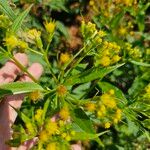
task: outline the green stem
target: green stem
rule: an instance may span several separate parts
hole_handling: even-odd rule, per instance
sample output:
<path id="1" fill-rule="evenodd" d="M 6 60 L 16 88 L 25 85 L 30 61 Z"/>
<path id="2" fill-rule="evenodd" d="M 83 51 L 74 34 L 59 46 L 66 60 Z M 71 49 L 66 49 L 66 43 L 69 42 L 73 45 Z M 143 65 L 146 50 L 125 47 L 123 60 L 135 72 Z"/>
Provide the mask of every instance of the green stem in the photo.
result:
<path id="1" fill-rule="evenodd" d="M 28 72 L 28 70 L 16 59 L 13 55 L 12 58 L 15 63 L 23 72 L 27 73 L 27 74 L 33 81 L 37 83 L 38 82 L 32 74 Z"/>

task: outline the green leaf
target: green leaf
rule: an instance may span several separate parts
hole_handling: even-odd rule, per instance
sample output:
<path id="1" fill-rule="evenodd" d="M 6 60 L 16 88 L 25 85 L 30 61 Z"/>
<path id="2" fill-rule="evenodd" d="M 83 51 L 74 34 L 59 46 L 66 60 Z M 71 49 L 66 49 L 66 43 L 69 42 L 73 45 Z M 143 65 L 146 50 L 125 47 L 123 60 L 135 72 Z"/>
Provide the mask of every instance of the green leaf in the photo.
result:
<path id="1" fill-rule="evenodd" d="M 92 123 L 90 119 L 86 114 L 81 108 L 77 108 L 73 110 L 71 114 L 72 116 L 73 121 L 77 124 L 80 128 L 81 129 L 85 132 L 89 133 L 93 133 L 91 134 L 95 133 L 95 131 L 93 127 Z"/>
<path id="2" fill-rule="evenodd" d="M 142 76 L 137 76 L 133 82 L 131 86 L 128 90 L 129 95 L 133 96 L 133 97 L 137 96 L 140 92 L 142 92 L 145 87 L 149 82 L 150 78 L 150 72 L 149 71 L 145 72 Z"/>
<path id="3" fill-rule="evenodd" d="M 11 20 L 12 21 L 14 21 L 16 17 L 15 13 L 14 12 L 11 7 L 10 7 L 8 2 L 10 1 L 7 0 L 0 0 L 0 8 L 2 12 L 8 16 Z"/>
<path id="4" fill-rule="evenodd" d="M 97 134 L 93 134 L 84 132 L 76 132 L 74 136 L 72 136 L 72 140 L 84 140 L 82 141 L 86 140 L 90 140 L 95 139 L 104 134 L 110 131 L 105 131 Z"/>
<path id="5" fill-rule="evenodd" d="M 143 126 L 149 129 L 150 129 L 150 119 L 144 119 L 146 120 L 142 121 Z"/>
<path id="6" fill-rule="evenodd" d="M 40 90 L 40 91 L 44 90 L 40 85 L 36 83 L 26 82 L 15 82 L 6 84 L 0 86 L 0 92 L 1 90 L 0 94 L 0 98 L 1 97 L 5 95 L 12 94 L 19 94 L 32 92 L 36 90 Z"/>
<path id="7" fill-rule="evenodd" d="M 56 24 L 57 27 L 60 32 L 67 38 L 69 38 L 68 30 L 67 29 L 63 23 L 59 21 L 57 21 Z"/>
<path id="8" fill-rule="evenodd" d="M 125 13 L 123 10 L 120 14 L 119 12 L 116 16 L 114 16 L 110 24 L 111 26 L 111 28 L 117 28 L 119 24 L 119 23 L 124 15 Z"/>
<path id="9" fill-rule="evenodd" d="M 50 103 L 50 99 L 47 99 L 44 105 L 42 118 L 42 123 L 43 123 L 48 109 Z"/>
<path id="10" fill-rule="evenodd" d="M 150 67 L 150 64 L 145 63 L 141 62 L 136 62 L 138 61 L 131 60 L 130 62 L 136 65 L 147 67 Z"/>
<path id="11" fill-rule="evenodd" d="M 128 102 L 125 96 L 122 91 L 118 88 L 107 82 L 99 82 L 98 84 L 100 88 L 101 88 L 103 92 L 107 92 L 112 89 L 113 89 L 115 93 L 114 93 L 116 98 L 117 98 L 118 101 L 120 106 L 123 107 L 128 103 Z"/>
<path id="12" fill-rule="evenodd" d="M 101 68 L 97 67 L 98 68 L 92 68 L 82 73 L 80 73 L 74 76 L 72 76 L 66 79 L 65 83 L 63 84 L 66 85 L 72 85 L 82 83 L 90 82 L 96 79 L 101 79 L 106 75 L 118 68 L 124 65 L 124 64 L 125 63 L 121 64 L 105 68 Z"/>
<path id="13" fill-rule="evenodd" d="M 14 34 L 15 33 L 20 29 L 23 22 L 25 18 L 28 14 L 32 6 L 33 5 L 30 6 L 17 17 L 14 21 L 12 25 L 11 30 Z"/>

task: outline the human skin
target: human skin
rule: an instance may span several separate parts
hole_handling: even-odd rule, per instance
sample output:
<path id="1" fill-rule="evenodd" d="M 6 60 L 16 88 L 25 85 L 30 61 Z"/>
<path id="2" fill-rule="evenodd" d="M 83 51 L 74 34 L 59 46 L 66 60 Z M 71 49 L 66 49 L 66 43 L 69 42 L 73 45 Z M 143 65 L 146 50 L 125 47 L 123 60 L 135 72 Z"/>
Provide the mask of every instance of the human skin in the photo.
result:
<path id="1" fill-rule="evenodd" d="M 13 124 L 17 116 L 17 114 L 15 110 L 10 106 L 12 106 L 17 109 L 19 109 L 20 108 L 23 101 L 25 95 L 23 94 L 17 94 L 19 95 L 14 95 L 6 96 L 0 103 L 0 150 L 14 150 L 17 148 L 12 148 L 5 144 L 5 142 L 11 138 L 12 132 L 11 127 Z M 11 61 L 6 62 L 6 63 L 0 70 L 0 85 L 14 81 L 19 73 L 21 73 L 21 70 L 16 66 L 14 62 L 10 60 Z M 42 74 L 43 70 L 43 67 L 38 63 L 33 63 L 28 69 L 29 72 L 37 79 L 39 79 Z M 16 55 L 15 53 L 15 58 L 25 67 L 29 66 L 28 65 L 28 59 L 26 54 L 22 53 L 17 53 Z M 34 140 L 33 140 L 25 143 L 17 149 L 19 150 L 23 150 L 30 149 L 30 147 L 34 144 Z M 19 81 L 26 82 L 32 82 L 32 78 L 31 80 L 26 74 L 24 74 L 20 77 Z"/>

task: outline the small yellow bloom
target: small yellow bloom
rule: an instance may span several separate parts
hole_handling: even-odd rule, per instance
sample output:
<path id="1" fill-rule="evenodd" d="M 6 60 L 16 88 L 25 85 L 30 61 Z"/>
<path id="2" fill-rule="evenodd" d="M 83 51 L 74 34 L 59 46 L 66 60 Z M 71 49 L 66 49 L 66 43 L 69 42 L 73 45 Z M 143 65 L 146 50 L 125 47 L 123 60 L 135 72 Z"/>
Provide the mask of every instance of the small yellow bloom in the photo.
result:
<path id="1" fill-rule="evenodd" d="M 113 95 L 115 94 L 115 91 L 112 89 L 110 89 L 109 92 L 112 96 Z"/>
<path id="2" fill-rule="evenodd" d="M 119 61 L 121 58 L 120 56 L 116 55 L 114 55 L 112 59 L 112 60 L 114 63 Z"/>
<path id="3" fill-rule="evenodd" d="M 58 130 L 58 126 L 56 122 L 49 121 L 45 126 L 46 130 L 47 131 L 49 135 L 55 134 Z"/>
<path id="4" fill-rule="evenodd" d="M 65 86 L 61 85 L 60 84 L 57 88 L 57 92 L 59 96 L 63 96 L 67 94 L 67 88 Z"/>
<path id="5" fill-rule="evenodd" d="M 35 102 L 36 101 L 43 98 L 43 97 L 42 93 L 38 90 L 35 91 L 29 94 L 29 98 L 33 101 Z"/>
<path id="6" fill-rule="evenodd" d="M 36 30 L 37 29 L 32 29 L 28 31 L 28 37 L 33 40 L 35 40 L 39 38 L 40 38 L 41 34 L 41 32 Z"/>
<path id="7" fill-rule="evenodd" d="M 68 62 L 70 59 L 70 55 L 67 53 L 61 53 L 60 58 L 60 63 L 64 64 Z"/>
<path id="8" fill-rule="evenodd" d="M 27 43 L 23 41 L 19 41 L 18 46 L 19 44 L 20 48 L 24 49 L 28 48 L 28 44 Z"/>
<path id="9" fill-rule="evenodd" d="M 50 21 L 52 22 L 47 22 L 47 20 L 44 24 L 45 28 L 48 33 L 53 33 L 55 29 L 56 25 L 55 22 Z"/>
<path id="10" fill-rule="evenodd" d="M 94 103 L 90 102 L 86 104 L 85 107 L 88 111 L 92 112 L 96 109 L 96 105 Z"/>
<path id="11" fill-rule="evenodd" d="M 56 150 L 57 148 L 57 143 L 56 142 L 52 142 L 48 144 L 46 148 L 46 150 Z"/>
<path id="12" fill-rule="evenodd" d="M 67 135 L 67 133 L 63 133 L 61 134 L 62 138 L 65 138 Z"/>
<path id="13" fill-rule="evenodd" d="M 127 33 L 127 29 L 125 27 L 121 27 L 119 30 L 119 34 L 122 36 L 123 36 Z"/>
<path id="14" fill-rule="evenodd" d="M 38 109 L 36 112 L 35 116 L 35 120 L 38 122 L 40 122 L 41 118 L 42 120 L 43 110 L 42 109 Z"/>
<path id="15" fill-rule="evenodd" d="M 105 123 L 105 127 L 106 129 L 110 128 L 111 124 L 108 122 Z"/>
<path id="16" fill-rule="evenodd" d="M 70 134 L 74 136 L 76 132 L 75 131 L 71 131 L 71 133 Z"/>
<path id="17" fill-rule="evenodd" d="M 106 36 L 106 32 L 105 32 L 101 30 L 98 32 L 98 34 L 101 38 L 102 37 Z"/>
<path id="18" fill-rule="evenodd" d="M 39 138 L 41 142 L 47 142 L 49 139 L 49 134 L 48 136 L 47 131 L 44 130 L 40 133 Z"/>
<path id="19" fill-rule="evenodd" d="M 64 138 L 68 141 L 72 140 L 70 139 L 72 138 L 68 135 Z"/>
<path id="20" fill-rule="evenodd" d="M 115 97 L 113 97 L 110 95 L 106 93 L 101 96 L 102 103 L 106 106 L 110 108 L 112 108 L 116 107 L 116 102 L 114 98 Z"/>
<path id="21" fill-rule="evenodd" d="M 15 35 L 9 35 L 11 36 L 7 37 L 4 39 L 5 43 L 6 46 L 11 48 L 12 49 L 16 47 L 17 45 L 18 47 L 18 41 L 17 37 L 13 36 Z"/>
<path id="22" fill-rule="evenodd" d="M 61 109 L 59 113 L 61 119 L 66 120 L 68 119 L 70 115 L 68 107 L 65 107 Z"/>
<path id="23" fill-rule="evenodd" d="M 107 56 L 103 56 L 105 57 L 102 57 L 100 61 L 101 62 L 101 66 L 102 65 L 105 67 L 109 66 L 111 62 L 110 58 Z"/>
<path id="24" fill-rule="evenodd" d="M 27 123 L 26 126 L 28 130 L 29 134 L 31 134 L 31 135 L 35 133 L 35 131 L 32 123 Z"/>

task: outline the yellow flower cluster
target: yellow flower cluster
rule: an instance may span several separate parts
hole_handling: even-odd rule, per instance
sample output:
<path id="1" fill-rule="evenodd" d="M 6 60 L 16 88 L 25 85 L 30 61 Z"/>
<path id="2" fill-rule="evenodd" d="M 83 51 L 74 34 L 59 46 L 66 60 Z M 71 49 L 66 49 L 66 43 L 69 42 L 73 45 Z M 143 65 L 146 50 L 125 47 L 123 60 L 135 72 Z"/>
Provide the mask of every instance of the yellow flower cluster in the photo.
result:
<path id="1" fill-rule="evenodd" d="M 39 38 L 40 38 L 41 34 L 41 32 L 36 30 L 37 29 L 30 29 L 28 32 L 28 38 L 33 39 L 31 40 L 35 40 Z"/>
<path id="2" fill-rule="evenodd" d="M 137 4 L 137 0 L 116 0 L 114 1 L 118 4 L 122 4 L 127 6 L 131 6 Z"/>
<path id="3" fill-rule="evenodd" d="M 142 54 L 139 48 L 135 47 L 136 48 L 132 48 L 132 45 L 130 43 L 126 43 L 126 46 L 125 44 L 127 52 L 130 57 L 134 59 L 138 59 L 138 58 L 142 57 Z"/>
<path id="4" fill-rule="evenodd" d="M 118 45 L 114 42 L 110 42 L 104 41 L 103 44 L 102 48 L 99 49 L 99 53 L 96 58 L 96 64 L 100 64 L 105 67 L 106 67 L 113 64 L 118 62 L 121 58 L 119 55 L 120 51 L 120 46 Z"/>
<path id="5" fill-rule="evenodd" d="M 51 142 L 47 145 L 46 150 L 57 150 L 57 143 L 55 142 Z"/>
<path id="6" fill-rule="evenodd" d="M 105 93 L 100 96 L 100 101 L 93 102 L 89 102 L 84 105 L 84 109 L 92 113 L 100 119 L 105 128 L 109 128 L 112 124 L 114 124 L 118 123 L 121 119 L 122 113 L 121 109 L 118 108 L 115 96 L 115 93 L 113 89 L 109 90 L 109 91 Z"/>
<path id="7" fill-rule="evenodd" d="M 28 47 L 28 44 L 25 42 L 19 39 L 14 35 L 11 35 L 7 36 L 4 40 L 5 44 L 9 49 L 10 50 L 14 49 L 14 48 L 18 47 L 24 50 L 25 49 Z"/>
<path id="8" fill-rule="evenodd" d="M 52 21 L 48 22 L 46 21 L 44 24 L 46 31 L 51 34 L 52 33 L 55 31 L 56 24 L 54 24 L 56 23 Z"/>
<path id="9" fill-rule="evenodd" d="M 41 91 L 37 90 L 35 91 L 34 91 L 29 94 L 29 98 L 34 102 L 43 98 L 43 93 L 42 95 Z"/>
<path id="10" fill-rule="evenodd" d="M 69 110 L 67 106 L 64 107 L 60 110 L 59 115 L 62 120 L 68 120 L 70 115 Z"/>
<path id="11" fill-rule="evenodd" d="M 102 43 L 102 38 L 107 35 L 106 34 L 104 31 L 96 29 L 96 24 L 95 24 L 91 22 L 85 23 L 83 20 L 82 22 L 81 28 L 83 36 L 85 39 L 88 38 L 92 38 L 92 42 L 97 44 L 97 45 Z"/>
<path id="12" fill-rule="evenodd" d="M 42 129 L 42 130 L 39 135 L 39 139 L 41 143 L 46 144 L 47 144 L 47 148 L 53 148 L 50 146 L 54 146 L 55 145 L 50 145 L 54 142 L 50 142 L 57 139 L 57 137 L 61 138 L 63 140 L 67 141 L 67 142 L 71 140 L 71 137 L 75 135 L 75 131 L 71 129 L 71 122 L 65 121 L 67 120 L 61 120 L 63 119 L 59 118 L 54 122 L 50 120 L 46 122 Z M 58 146 L 59 142 L 60 141 L 57 141 L 58 143 L 55 142 L 56 145 Z"/>

